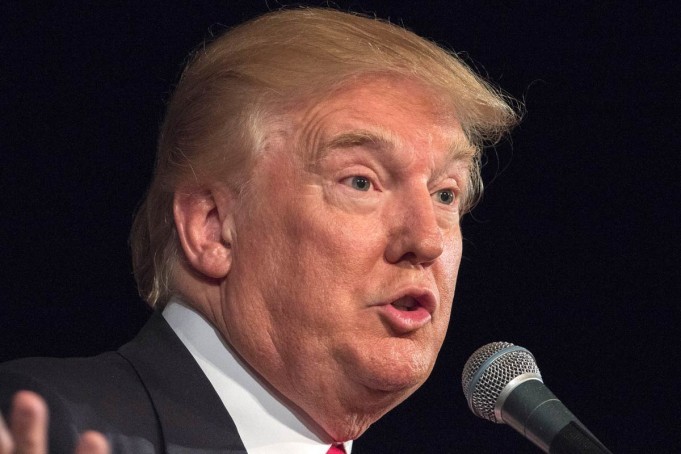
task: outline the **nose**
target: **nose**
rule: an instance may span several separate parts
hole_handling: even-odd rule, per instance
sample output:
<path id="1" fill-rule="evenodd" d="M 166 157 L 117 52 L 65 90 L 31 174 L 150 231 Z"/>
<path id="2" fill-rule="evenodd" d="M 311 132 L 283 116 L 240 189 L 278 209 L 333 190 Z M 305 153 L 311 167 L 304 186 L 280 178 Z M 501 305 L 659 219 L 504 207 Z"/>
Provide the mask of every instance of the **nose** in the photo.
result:
<path id="1" fill-rule="evenodd" d="M 433 200 L 429 192 L 425 189 L 417 194 L 411 194 L 407 197 L 396 197 L 391 215 L 391 225 L 389 242 L 386 249 L 385 258 L 390 263 L 406 262 L 414 265 L 425 265 L 431 263 L 443 253 L 444 244 L 443 232 L 439 225 Z"/>

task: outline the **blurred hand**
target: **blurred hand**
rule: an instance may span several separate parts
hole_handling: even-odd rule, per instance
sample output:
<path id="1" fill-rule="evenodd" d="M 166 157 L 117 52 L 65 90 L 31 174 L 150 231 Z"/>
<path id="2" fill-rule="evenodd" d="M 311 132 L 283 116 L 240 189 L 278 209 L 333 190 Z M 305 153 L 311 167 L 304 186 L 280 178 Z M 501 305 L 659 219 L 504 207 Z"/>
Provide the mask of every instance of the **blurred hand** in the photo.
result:
<path id="1" fill-rule="evenodd" d="M 45 402 L 38 394 L 28 391 L 20 391 L 14 397 L 7 424 L 0 415 L 0 454 L 47 454 L 48 438 L 47 428 L 48 424 L 48 410 Z M 76 449 L 76 454 L 109 454 L 109 447 L 105 437 L 99 432 L 89 431 L 82 434 Z"/>

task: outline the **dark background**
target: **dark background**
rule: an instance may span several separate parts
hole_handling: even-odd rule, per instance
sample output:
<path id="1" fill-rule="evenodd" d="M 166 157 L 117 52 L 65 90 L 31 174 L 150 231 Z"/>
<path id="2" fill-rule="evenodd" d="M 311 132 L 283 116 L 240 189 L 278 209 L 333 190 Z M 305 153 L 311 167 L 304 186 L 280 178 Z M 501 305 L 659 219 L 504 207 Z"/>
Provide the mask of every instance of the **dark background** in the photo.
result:
<path id="1" fill-rule="evenodd" d="M 460 374 L 465 360 L 479 345 L 503 339 L 527 347 L 536 355 L 546 383 L 613 452 L 675 452 L 681 442 L 679 376 L 679 256 L 681 144 L 679 140 L 679 9 L 674 2 L 480 2 L 476 1 L 384 2 L 368 1 L 338 2 L 341 9 L 376 13 L 460 52 L 476 68 L 526 104 L 527 113 L 510 140 L 489 151 L 484 172 L 488 186 L 483 201 L 464 222 L 464 254 L 450 330 L 434 375 L 416 395 L 378 422 L 355 445 L 355 452 L 460 452 L 467 453 L 538 452 L 508 427 L 498 427 L 470 415 L 460 389 Z M 146 2 L 52 2 L 3 2 L 0 6 L 0 171 L 2 280 L 0 310 L 0 360 L 32 355 L 88 355 L 115 348 L 132 337 L 149 314 L 133 286 L 127 240 L 132 214 L 150 179 L 157 133 L 168 94 L 190 50 L 211 34 L 280 5 L 258 1 Z"/>

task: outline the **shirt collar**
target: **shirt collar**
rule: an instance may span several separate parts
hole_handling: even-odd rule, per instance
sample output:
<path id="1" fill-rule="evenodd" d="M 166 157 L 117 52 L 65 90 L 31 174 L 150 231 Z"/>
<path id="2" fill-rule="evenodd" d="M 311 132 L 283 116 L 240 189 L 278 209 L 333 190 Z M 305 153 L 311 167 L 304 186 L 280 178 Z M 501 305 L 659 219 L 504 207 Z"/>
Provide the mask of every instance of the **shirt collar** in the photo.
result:
<path id="1" fill-rule="evenodd" d="M 286 452 L 294 452 L 302 454 L 325 454 L 331 445 L 319 439 L 301 420 L 261 383 L 259 378 L 252 372 L 222 339 L 215 328 L 196 311 L 174 296 L 162 312 L 164 318 L 192 355 L 214 388 L 234 422 L 248 454 L 274 454 Z M 350 454 L 352 445 L 352 440 L 344 443 L 345 451 Z"/>

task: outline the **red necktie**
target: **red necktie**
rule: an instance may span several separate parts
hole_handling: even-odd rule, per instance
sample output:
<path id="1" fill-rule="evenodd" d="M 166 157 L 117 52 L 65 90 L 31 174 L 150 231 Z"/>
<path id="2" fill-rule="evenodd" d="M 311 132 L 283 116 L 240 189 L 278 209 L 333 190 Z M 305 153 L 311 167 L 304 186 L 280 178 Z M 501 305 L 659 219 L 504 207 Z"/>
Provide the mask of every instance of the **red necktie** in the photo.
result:
<path id="1" fill-rule="evenodd" d="M 331 446 L 327 452 L 327 454 L 345 454 L 346 452 L 344 448 L 344 445 L 339 443 L 340 444 L 335 444 Z"/>

